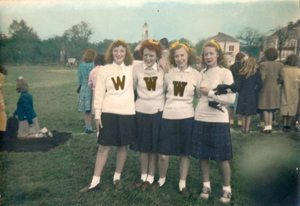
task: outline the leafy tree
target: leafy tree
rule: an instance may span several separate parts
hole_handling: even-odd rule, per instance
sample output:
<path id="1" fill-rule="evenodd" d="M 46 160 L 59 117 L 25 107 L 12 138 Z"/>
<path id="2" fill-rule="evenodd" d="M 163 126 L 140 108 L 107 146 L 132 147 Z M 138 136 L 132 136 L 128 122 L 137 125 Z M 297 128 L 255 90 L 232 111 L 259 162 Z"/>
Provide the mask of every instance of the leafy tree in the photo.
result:
<path id="1" fill-rule="evenodd" d="M 198 55 L 201 55 L 202 48 L 205 42 L 205 39 L 202 39 L 198 41 L 195 47 L 196 50 Z"/>
<path id="2" fill-rule="evenodd" d="M 189 47 L 193 47 L 193 43 L 189 40 L 185 38 L 183 38 L 179 39 L 179 42 L 182 43 L 186 43 Z"/>
<path id="3" fill-rule="evenodd" d="M 253 52 L 256 50 L 259 50 L 259 47 L 262 41 L 262 39 L 261 35 L 258 30 L 250 27 L 246 27 L 241 31 L 239 35 L 236 36 L 237 39 L 241 40 L 241 43 L 242 47 L 246 47 L 248 54 L 250 57 L 253 56 Z"/>

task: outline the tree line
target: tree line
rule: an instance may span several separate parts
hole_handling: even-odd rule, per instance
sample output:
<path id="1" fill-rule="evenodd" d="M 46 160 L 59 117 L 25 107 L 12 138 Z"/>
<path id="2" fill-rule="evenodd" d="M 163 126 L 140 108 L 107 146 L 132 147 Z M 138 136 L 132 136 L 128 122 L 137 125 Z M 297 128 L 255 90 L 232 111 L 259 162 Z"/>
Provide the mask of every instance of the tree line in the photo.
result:
<path id="1" fill-rule="evenodd" d="M 93 31 L 86 22 L 81 22 L 73 26 L 65 31 L 62 36 L 55 36 L 42 41 L 33 28 L 28 26 L 24 20 L 18 21 L 14 19 L 12 23 L 9 27 L 9 35 L 1 35 L 0 40 L 0 55 L 1 53 L 0 62 L 2 64 L 32 64 L 55 63 L 61 63 L 61 52 L 63 52 L 63 62 L 66 62 L 67 58 L 74 58 L 80 60 L 84 51 L 90 47 L 99 53 L 105 53 L 106 49 L 113 41 L 112 39 L 105 39 L 97 43 L 90 43 L 89 41 Z M 250 56 L 255 55 L 255 50 L 258 56 L 259 47 L 261 40 L 260 34 L 257 30 L 247 27 L 236 37 L 241 40 L 242 46 L 241 50 L 246 50 Z M 190 47 L 194 47 L 199 55 L 205 42 L 205 38 L 200 40 L 194 45 L 187 39 L 181 37 L 180 42 L 187 43 Z M 139 42 L 135 42 L 128 44 L 132 52 Z"/>

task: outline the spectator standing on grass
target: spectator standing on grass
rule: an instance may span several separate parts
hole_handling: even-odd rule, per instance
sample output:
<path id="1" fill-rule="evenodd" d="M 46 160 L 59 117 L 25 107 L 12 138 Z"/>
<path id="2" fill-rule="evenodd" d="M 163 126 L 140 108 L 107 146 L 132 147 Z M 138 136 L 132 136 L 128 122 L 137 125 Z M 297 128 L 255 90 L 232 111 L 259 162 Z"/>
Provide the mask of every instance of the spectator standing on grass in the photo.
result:
<path id="1" fill-rule="evenodd" d="M 239 72 L 242 67 L 244 62 L 247 58 L 247 57 L 243 52 L 239 52 L 238 54 L 237 52 L 235 59 L 235 63 L 229 67 L 232 73 L 234 80 L 234 82 L 236 82 L 239 75 Z M 236 95 L 235 102 L 231 105 L 229 107 L 229 113 L 230 125 L 233 126 L 234 126 L 234 110 L 236 109 L 237 105 L 238 98 L 239 94 L 237 92 Z M 238 126 L 242 126 L 242 122 L 241 115 L 238 115 Z"/>
<path id="2" fill-rule="evenodd" d="M 137 92 L 137 99 L 135 103 L 136 117 L 137 138 L 135 142 L 131 147 L 132 150 L 140 152 L 140 158 L 139 156 L 140 164 L 141 176 L 139 180 L 133 184 L 133 188 L 149 189 L 154 181 L 154 177 L 157 165 L 158 137 L 159 139 L 160 126 L 165 100 L 165 94 L 163 85 L 164 83 L 164 70 L 158 65 L 157 61 L 161 56 L 161 47 L 158 42 L 157 42 L 150 39 L 143 42 L 139 50 L 140 56 L 144 58 L 142 62 L 133 67 L 133 85 Z"/>
<path id="3" fill-rule="evenodd" d="M 244 66 L 240 69 L 237 83 L 236 86 L 239 93 L 236 114 L 243 116 L 242 117 L 242 133 L 246 134 L 250 132 L 250 130 L 251 116 L 257 114 L 257 105 L 258 93 L 261 87 L 260 71 L 259 71 L 256 59 L 251 57 L 251 58 L 247 59 L 245 62 Z"/>
<path id="4" fill-rule="evenodd" d="M 169 43 L 167 38 L 162 38 L 159 42 L 160 46 L 161 44 L 162 52 L 162 57 L 168 64 L 169 60 Z"/>
<path id="5" fill-rule="evenodd" d="M 271 134 L 272 130 L 273 113 L 280 108 L 280 90 L 277 81 L 279 77 L 279 74 L 283 67 L 282 63 L 275 61 L 278 56 L 277 50 L 273 48 L 270 48 L 265 51 L 265 56 L 267 57 L 268 61 L 263 62 L 260 64 L 260 68 L 262 84 L 262 88 L 259 93 L 258 104 L 258 108 L 263 111 L 264 120 L 265 124 L 264 128 L 261 131 L 261 133 L 266 134 Z"/>
<path id="6" fill-rule="evenodd" d="M 229 203 L 232 195 L 230 182 L 231 180 L 231 173 L 230 162 L 232 158 L 232 144 L 228 112 L 226 106 L 233 103 L 235 99 L 235 93 L 231 92 L 217 96 L 213 90 L 220 84 L 232 85 L 234 82 L 232 74 L 228 68 L 228 62 L 218 43 L 212 40 L 203 46 L 201 57 L 202 59 L 202 63 L 207 68 L 199 73 L 203 75 L 203 80 L 200 85 L 201 96 L 195 112 L 195 123 L 191 147 L 191 154 L 198 159 L 201 167 L 202 174 L 203 188 L 200 197 L 204 199 L 208 199 L 211 193 L 210 176 L 210 159 L 217 161 L 221 173 L 223 189 L 219 200 L 223 203 Z M 215 102 L 219 103 L 219 109 L 209 106 L 210 102 Z"/>
<path id="7" fill-rule="evenodd" d="M 196 63 L 195 61 L 196 70 L 200 72 L 200 71 L 204 69 L 204 67 L 202 67 L 201 60 L 201 58 L 200 57 L 196 57 Z"/>
<path id="8" fill-rule="evenodd" d="M 291 127 L 294 116 L 296 116 L 297 112 L 298 102 L 299 98 L 300 78 L 300 70 L 297 66 L 298 62 L 298 59 L 296 55 L 291 55 L 287 57 L 286 64 L 287 66 L 280 71 L 279 79 L 279 83 L 283 84 L 282 85 L 281 100 L 280 112 L 283 117 L 283 132 L 287 132 L 287 133 L 291 132 Z"/>
<path id="9" fill-rule="evenodd" d="M 95 50 L 91 49 L 87 49 L 84 53 L 82 57 L 82 61 L 84 61 L 79 65 L 78 72 L 78 82 L 80 87 L 78 105 L 80 113 L 84 113 L 85 128 L 85 132 L 89 134 L 94 132 L 93 131 L 92 126 L 93 122 L 91 110 L 92 110 L 92 90 L 89 86 L 88 83 L 89 79 L 89 75 L 91 71 L 94 67 L 94 61 L 93 63 L 96 54 Z"/>
<path id="10" fill-rule="evenodd" d="M 45 127 L 40 130 L 38 119 L 33 107 L 33 99 L 32 95 L 28 92 L 28 84 L 26 80 L 22 77 L 20 77 L 15 80 L 17 92 L 21 93 L 20 97 L 17 103 L 17 108 L 13 114 L 12 113 L 12 117 L 17 116 L 19 120 L 19 123 L 18 138 L 22 140 L 25 139 L 39 138 L 46 137 L 52 137 L 52 132 L 48 131 L 49 130 Z"/>
<path id="11" fill-rule="evenodd" d="M 7 118 L 5 110 L 5 104 L 3 96 L 2 89 L 4 81 L 4 75 L 7 75 L 7 70 L 2 66 L 0 66 L 0 134 L 6 131 L 6 124 Z"/>
<path id="12" fill-rule="evenodd" d="M 118 190 L 122 188 L 120 179 L 126 159 L 127 151 L 127 146 L 133 143 L 136 135 L 135 126 L 135 110 L 132 73 L 132 62 L 133 62 L 129 47 L 123 40 L 117 40 L 111 43 L 106 52 L 105 59 L 108 64 L 106 65 L 98 72 L 94 103 L 96 124 L 100 125 L 100 133 L 98 137 L 98 149 L 92 181 L 87 187 L 83 188 L 80 192 L 87 192 L 94 188 L 100 183 L 100 179 L 102 172 L 107 160 L 109 151 L 111 146 L 117 146 L 117 155 L 115 172 L 113 178 L 114 187 Z"/>
<path id="13" fill-rule="evenodd" d="M 152 187 L 153 191 L 164 185 L 166 178 L 170 155 L 180 156 L 180 172 L 179 191 L 184 196 L 190 196 L 186 186 L 186 182 L 189 166 L 189 159 L 191 143 L 191 138 L 193 129 L 194 113 L 193 101 L 196 95 L 196 86 L 200 78 L 199 72 L 190 66 L 194 64 L 196 57 L 196 50 L 187 46 L 187 45 L 178 41 L 171 45 L 169 60 L 171 65 L 176 66 L 165 74 L 165 79 L 166 101 L 162 117 L 161 128 L 158 151 L 159 155 L 158 165 L 159 169 L 159 180 Z"/>
<path id="14" fill-rule="evenodd" d="M 89 86 L 92 90 L 93 95 L 92 96 L 92 110 L 91 112 L 93 116 L 95 115 L 94 108 L 94 98 L 96 85 L 98 72 L 102 66 L 104 66 L 106 63 L 104 59 L 104 55 L 102 54 L 97 54 L 95 58 L 94 63 L 95 67 L 92 70 L 89 75 L 89 79 L 88 84 Z M 99 134 L 99 128 L 97 124 L 96 125 L 96 126 L 97 138 Z"/>

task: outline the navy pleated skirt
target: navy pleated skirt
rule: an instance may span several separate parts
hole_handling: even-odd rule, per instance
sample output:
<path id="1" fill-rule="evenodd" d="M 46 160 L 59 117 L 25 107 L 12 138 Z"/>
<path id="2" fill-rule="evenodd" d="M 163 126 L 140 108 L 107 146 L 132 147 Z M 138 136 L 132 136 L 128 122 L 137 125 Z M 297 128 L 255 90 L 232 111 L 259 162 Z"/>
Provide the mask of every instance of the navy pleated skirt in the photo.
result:
<path id="1" fill-rule="evenodd" d="M 103 128 L 100 128 L 100 133 L 98 137 L 98 144 L 106 146 L 124 146 L 133 144 L 136 136 L 135 121 L 135 115 L 121 115 L 109 113 L 102 113 L 101 121 L 102 119 Z"/>
<path id="2" fill-rule="evenodd" d="M 217 123 L 207 122 L 195 121 L 194 132 L 193 130 L 192 140 L 191 155 L 199 159 L 212 159 L 216 161 L 222 161 L 231 160 L 233 155 L 232 152 L 232 143 L 229 123 Z"/>
<path id="3" fill-rule="evenodd" d="M 130 147 L 132 150 L 145 153 L 157 153 L 158 149 L 158 143 L 160 128 L 162 116 L 162 112 L 159 112 L 155 114 L 148 114 L 136 112 L 136 122 L 137 136 L 135 142 Z"/>
<path id="4" fill-rule="evenodd" d="M 159 154 L 170 155 L 184 156 L 186 155 L 187 156 L 191 154 L 191 142 L 194 122 L 194 118 L 186 118 L 188 119 L 174 120 L 166 119 L 162 119 L 160 135 L 159 140 L 159 146 L 158 150 Z"/>

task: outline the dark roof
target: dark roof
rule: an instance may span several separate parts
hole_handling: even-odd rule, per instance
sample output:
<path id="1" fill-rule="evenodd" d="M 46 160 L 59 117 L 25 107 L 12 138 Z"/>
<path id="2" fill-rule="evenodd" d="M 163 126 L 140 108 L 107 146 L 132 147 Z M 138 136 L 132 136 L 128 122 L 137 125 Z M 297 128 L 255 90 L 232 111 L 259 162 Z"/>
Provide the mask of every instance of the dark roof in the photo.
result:
<path id="1" fill-rule="evenodd" d="M 147 23 L 145 22 L 146 23 L 142 26 L 147 26 L 148 27 Z"/>
<path id="2" fill-rule="evenodd" d="M 219 33 L 215 36 L 211 37 L 206 40 L 206 42 L 211 41 L 209 40 L 213 39 L 217 42 L 239 42 L 239 41 L 231 36 L 228 35 L 221 32 L 217 32 Z"/>

